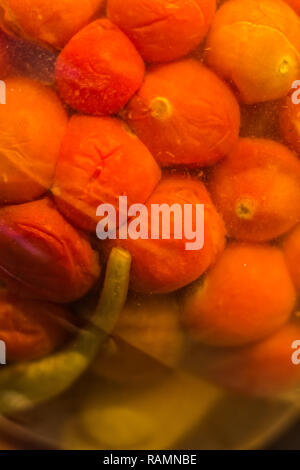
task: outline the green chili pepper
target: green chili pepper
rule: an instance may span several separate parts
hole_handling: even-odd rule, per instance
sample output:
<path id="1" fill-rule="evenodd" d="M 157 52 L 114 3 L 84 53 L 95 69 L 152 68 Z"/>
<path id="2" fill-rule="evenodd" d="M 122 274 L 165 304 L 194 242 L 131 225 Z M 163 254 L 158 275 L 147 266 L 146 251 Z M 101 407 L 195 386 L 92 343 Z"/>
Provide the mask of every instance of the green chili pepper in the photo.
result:
<path id="1" fill-rule="evenodd" d="M 79 333 L 75 341 L 61 351 L 49 357 L 40 360 L 3 367 L 0 373 L 0 414 L 11 414 L 18 411 L 22 411 L 49 400 L 59 395 L 70 387 L 83 373 L 95 357 L 99 349 L 113 329 L 118 317 L 124 306 L 128 290 L 131 257 L 129 253 L 121 249 L 115 248 L 111 253 L 108 261 L 104 285 L 100 300 L 87 328 Z"/>

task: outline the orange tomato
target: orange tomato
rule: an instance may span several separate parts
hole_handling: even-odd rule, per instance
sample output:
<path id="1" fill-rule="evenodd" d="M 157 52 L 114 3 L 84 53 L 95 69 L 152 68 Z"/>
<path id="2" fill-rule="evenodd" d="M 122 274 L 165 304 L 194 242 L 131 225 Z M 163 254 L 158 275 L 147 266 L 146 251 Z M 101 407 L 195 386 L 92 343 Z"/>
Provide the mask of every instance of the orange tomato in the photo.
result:
<path id="1" fill-rule="evenodd" d="M 222 5 L 216 14 L 207 41 L 206 49 L 207 53 L 207 63 L 222 77 L 232 82 L 237 89 L 243 102 L 248 104 L 278 99 L 287 95 L 290 90 L 292 82 L 299 78 L 300 66 L 300 18 L 287 4 L 279 0 L 229 0 Z"/>
<path id="2" fill-rule="evenodd" d="M 1 174 L 0 185 L 0 204 L 6 204 L 26 202 L 37 198 L 47 191 L 51 185 L 54 177 L 55 169 L 63 136 L 67 127 L 67 115 L 61 103 L 53 90 L 33 80 L 20 77 L 6 79 L 6 105 L 0 105 L 0 150 L 1 154 L 0 167 Z"/>
<path id="3" fill-rule="evenodd" d="M 60 54 L 57 60 L 55 74 L 58 91 L 65 102 L 73 108 L 83 113 L 97 115 L 108 115 L 118 113 L 141 86 L 143 81 L 145 68 L 143 60 L 127 36 L 115 25 L 106 19 L 100 19 L 89 24 L 75 35 L 67 44 Z"/>
<path id="4" fill-rule="evenodd" d="M 106 251 L 116 244 L 128 250 L 132 256 L 131 285 L 132 290 L 143 293 L 166 293 L 174 291 L 194 281 L 206 271 L 210 265 L 214 263 L 220 252 L 224 249 L 225 241 L 225 231 L 223 222 L 213 205 L 204 184 L 195 179 L 180 175 L 166 175 L 159 184 L 146 203 L 149 217 L 148 224 L 148 239 L 135 239 L 129 238 L 125 240 L 110 240 L 101 243 Z M 191 204 L 192 212 L 188 219 L 194 231 L 196 227 L 196 204 L 204 204 L 204 245 L 202 249 L 186 250 L 186 243 L 192 243 L 185 235 L 185 228 L 183 224 L 184 216 L 178 224 L 182 229 L 182 237 L 176 238 L 174 225 L 176 220 L 174 212 L 170 214 L 171 227 L 169 236 L 163 239 L 163 232 L 161 220 L 159 226 L 157 239 L 152 237 L 151 230 L 154 226 L 151 222 L 152 205 L 158 205 L 167 204 L 170 208 L 175 204 L 181 208 L 184 215 L 184 204 Z"/>
<path id="5" fill-rule="evenodd" d="M 68 323 L 70 319 L 70 315 L 66 309 L 58 305 L 50 303 L 38 301 L 21 299 L 1 288 L 0 293 L 0 339 L 5 342 L 7 359 L 9 361 L 22 361 L 35 360 L 51 353 L 64 342 L 68 335 Z"/>
<path id="6" fill-rule="evenodd" d="M 271 140 L 259 139 L 240 139 L 233 152 L 213 170 L 209 185 L 214 203 L 223 216 L 230 236 L 237 239 L 247 241 L 265 241 L 273 239 L 289 231 L 300 219 L 300 161 L 289 149 L 278 143 Z"/>
<path id="7" fill-rule="evenodd" d="M 107 11 L 108 17 L 124 31 L 132 41 L 144 59 L 148 62 L 166 62 L 175 60 L 184 56 L 194 49 L 203 39 L 206 34 L 211 23 L 216 9 L 216 0 L 108 0 L 107 7 Z"/>
<path id="8" fill-rule="evenodd" d="M 126 124 L 117 119 L 108 117 L 72 116 L 62 144 L 60 156 L 57 166 L 55 180 L 52 190 L 59 208 L 68 219 L 78 227 L 95 233 L 97 223 L 101 220 L 95 215 L 99 204 L 112 204 L 118 211 L 119 205 L 119 195 L 127 196 L 129 205 L 136 203 L 144 203 L 151 194 L 161 177 L 160 169 L 148 150 L 138 138 L 127 128 Z"/>
<path id="9" fill-rule="evenodd" d="M 239 244 L 235 243 L 227 246 L 227 247 L 215 265 L 204 278 L 187 290 L 182 303 L 182 313 L 183 321 L 191 335 L 198 341 L 213 346 L 241 346 L 264 338 L 271 334 L 288 321 L 296 302 L 296 293 L 282 252 L 277 248 L 265 245 L 253 244 Z"/>
<path id="10" fill-rule="evenodd" d="M 98 256 L 93 250 L 87 237 L 73 228 L 59 213 L 50 199 L 45 198 L 34 202 L 0 208 L 0 277 L 10 290 L 23 297 L 62 303 L 72 302 L 82 297 L 94 286 L 100 275 L 100 268 Z"/>
<path id="11" fill-rule="evenodd" d="M 187 59 L 175 63 L 153 67 L 146 75 L 144 83 L 138 92 L 129 103 L 123 115 L 125 119 L 149 149 L 158 162 L 164 167 L 180 165 L 191 166 L 203 166 L 212 165 L 231 151 L 238 138 L 240 122 L 240 115 L 238 103 L 228 87 L 212 72 L 194 59 Z"/>
<path id="12" fill-rule="evenodd" d="M 3 11 L 2 25 L 9 31 L 25 38 L 49 45 L 59 49 L 63 48 L 66 43 L 83 27 L 90 22 L 95 15 L 99 12 L 104 2 L 104 0 L 34 0 L 0 0 L 0 5 Z"/>

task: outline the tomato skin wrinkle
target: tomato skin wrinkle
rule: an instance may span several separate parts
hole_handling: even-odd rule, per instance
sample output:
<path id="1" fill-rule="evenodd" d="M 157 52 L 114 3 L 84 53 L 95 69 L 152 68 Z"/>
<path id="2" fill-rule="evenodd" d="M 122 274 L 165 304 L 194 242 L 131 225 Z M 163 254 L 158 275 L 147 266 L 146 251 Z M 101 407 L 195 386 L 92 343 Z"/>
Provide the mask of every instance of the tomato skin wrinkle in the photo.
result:
<path id="1" fill-rule="evenodd" d="M 133 28 L 133 31 L 140 31 L 144 29 L 148 28 L 154 25 L 156 25 L 162 23 L 166 21 L 170 18 L 170 15 L 167 15 L 163 17 L 162 18 L 153 20 L 145 23 L 140 26 Z"/>
<path id="2" fill-rule="evenodd" d="M 115 154 L 121 149 L 120 145 L 116 147 L 106 154 L 104 154 L 96 137 L 94 138 L 90 138 L 83 142 L 83 145 L 80 147 L 84 147 L 80 155 L 83 157 L 91 158 L 94 160 L 95 152 L 99 158 L 99 161 L 95 161 L 97 165 L 89 180 L 88 184 L 94 180 L 100 177 L 102 172 L 104 168 L 105 161 L 110 157 Z"/>

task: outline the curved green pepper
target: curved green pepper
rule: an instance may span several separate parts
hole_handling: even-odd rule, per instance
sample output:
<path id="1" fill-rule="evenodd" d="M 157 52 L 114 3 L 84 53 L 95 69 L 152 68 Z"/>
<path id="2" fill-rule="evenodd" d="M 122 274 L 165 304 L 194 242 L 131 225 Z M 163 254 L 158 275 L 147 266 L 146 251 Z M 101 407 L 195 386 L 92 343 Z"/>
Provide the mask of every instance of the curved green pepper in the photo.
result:
<path id="1" fill-rule="evenodd" d="M 58 396 L 70 387 L 83 373 L 95 357 L 100 347 L 105 341 L 114 328 L 117 319 L 124 306 L 127 297 L 131 260 L 130 254 L 122 249 L 114 248 L 111 253 L 108 261 L 103 290 L 97 307 L 87 328 L 79 333 L 77 338 L 71 344 L 61 351 L 51 356 L 40 360 L 3 367 L 0 373 L 0 414 L 10 414 L 27 409 Z"/>

